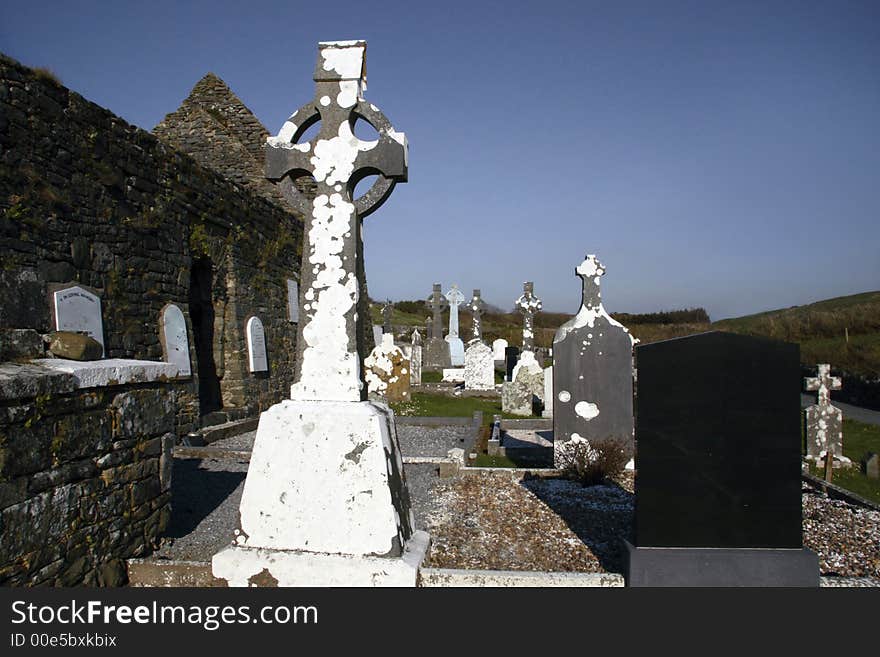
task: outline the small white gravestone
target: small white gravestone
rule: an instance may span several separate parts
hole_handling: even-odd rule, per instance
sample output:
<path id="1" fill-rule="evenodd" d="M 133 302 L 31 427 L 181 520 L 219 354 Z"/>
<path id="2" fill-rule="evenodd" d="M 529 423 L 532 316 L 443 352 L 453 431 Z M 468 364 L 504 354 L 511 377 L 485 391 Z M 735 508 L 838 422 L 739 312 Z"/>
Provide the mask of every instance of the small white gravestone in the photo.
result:
<path id="1" fill-rule="evenodd" d="M 53 295 L 55 320 L 55 327 L 57 331 L 84 332 L 101 344 L 102 348 L 102 358 L 105 354 L 102 324 L 101 305 L 99 297 L 84 288 L 75 285 L 55 291 Z"/>
<path id="2" fill-rule="evenodd" d="M 160 318 L 161 331 L 160 335 L 164 353 L 164 361 L 178 365 L 178 376 L 191 376 L 190 356 L 186 321 L 180 308 L 173 304 L 168 304 L 163 308 Z"/>
<path id="3" fill-rule="evenodd" d="M 470 342 L 465 352 L 465 364 L 464 371 L 465 389 L 486 390 L 494 390 L 494 366 L 492 349 L 480 340 L 476 339 Z"/>
<path id="4" fill-rule="evenodd" d="M 374 342 L 376 346 L 380 345 L 382 343 L 383 327 L 380 325 L 372 325 L 373 336 L 374 338 Z"/>
<path id="5" fill-rule="evenodd" d="M 298 283 L 292 279 L 287 279 L 288 301 L 289 321 L 293 323 L 299 323 L 299 298 Z"/>
<path id="6" fill-rule="evenodd" d="M 254 316 L 247 321 L 246 332 L 250 372 L 259 372 L 268 370 L 268 363 L 265 340 L 264 328 L 261 321 L 258 317 Z"/>
<path id="7" fill-rule="evenodd" d="M 553 367 L 552 365 L 544 369 L 544 398 L 543 398 L 545 406 L 541 416 L 547 418 L 552 418 L 553 414 Z"/>
<path id="8" fill-rule="evenodd" d="M 493 361 L 505 361 L 505 350 L 508 346 L 508 341 L 502 338 L 500 338 L 493 341 L 492 345 L 493 353 Z"/>

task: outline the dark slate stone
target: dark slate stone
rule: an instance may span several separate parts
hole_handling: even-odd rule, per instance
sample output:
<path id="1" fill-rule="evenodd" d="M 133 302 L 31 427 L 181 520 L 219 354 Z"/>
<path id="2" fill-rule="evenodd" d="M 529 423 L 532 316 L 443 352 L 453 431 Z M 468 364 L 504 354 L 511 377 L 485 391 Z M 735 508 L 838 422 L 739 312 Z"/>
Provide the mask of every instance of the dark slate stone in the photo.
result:
<path id="1" fill-rule="evenodd" d="M 520 350 L 518 347 L 512 346 L 505 347 L 506 381 L 511 381 L 513 370 L 519 360 Z"/>
<path id="2" fill-rule="evenodd" d="M 594 255 L 588 255 L 575 271 L 582 280 L 582 305 L 574 318 L 559 328 L 554 338 L 553 385 L 554 398 L 552 402 L 545 400 L 545 404 L 553 404 L 554 442 L 557 446 L 570 440 L 574 433 L 593 444 L 613 440 L 630 453 L 633 446 L 633 414 L 632 339 L 627 329 L 610 317 L 602 305 L 599 282 L 605 270 Z"/>
<path id="3" fill-rule="evenodd" d="M 711 332 L 637 347 L 636 486 L 635 545 L 639 547 L 802 548 L 799 345 L 721 332 Z"/>

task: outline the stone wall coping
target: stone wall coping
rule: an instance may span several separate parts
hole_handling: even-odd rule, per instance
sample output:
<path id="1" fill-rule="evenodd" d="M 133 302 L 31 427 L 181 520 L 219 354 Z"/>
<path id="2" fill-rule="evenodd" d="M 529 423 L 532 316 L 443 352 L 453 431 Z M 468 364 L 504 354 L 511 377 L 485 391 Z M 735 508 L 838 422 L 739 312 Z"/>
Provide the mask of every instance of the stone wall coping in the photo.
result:
<path id="1" fill-rule="evenodd" d="M 37 359 L 31 362 L 53 371 L 72 375 L 76 383 L 76 387 L 80 389 L 137 383 L 161 382 L 178 377 L 179 369 L 177 365 L 168 362 L 113 358 L 94 361 L 76 361 L 58 358 L 52 359 Z"/>

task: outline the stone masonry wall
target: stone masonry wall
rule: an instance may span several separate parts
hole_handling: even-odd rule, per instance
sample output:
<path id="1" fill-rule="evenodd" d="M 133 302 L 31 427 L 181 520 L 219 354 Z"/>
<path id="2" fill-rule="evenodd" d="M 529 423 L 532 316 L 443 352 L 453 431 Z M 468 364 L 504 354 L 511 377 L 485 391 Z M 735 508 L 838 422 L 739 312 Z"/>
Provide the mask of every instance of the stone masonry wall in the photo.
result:
<path id="1" fill-rule="evenodd" d="M 214 353 L 225 404 L 253 414 L 289 395 L 296 327 L 288 321 L 286 280 L 299 270 L 302 224 L 272 201 L 208 169 L 162 141 L 70 91 L 45 74 L 28 69 L 7 57 L 0 57 L 0 328 L 31 328 L 45 334 L 50 328 L 48 285 L 75 281 L 97 289 L 102 302 L 107 357 L 162 360 L 158 321 L 161 308 L 169 301 L 180 306 L 189 323 L 188 303 L 192 259 L 209 256 L 214 267 L 215 335 Z M 244 323 L 253 314 L 259 315 L 265 327 L 270 370 L 267 376 L 248 373 Z M 178 435 L 194 427 L 198 419 L 196 354 L 190 322 L 190 345 L 194 377 L 179 397 Z"/>
<path id="2" fill-rule="evenodd" d="M 0 576 L 0 585 L 118 585 L 125 582 L 125 559 L 146 554 L 154 546 L 169 520 L 171 461 L 176 400 L 184 384 L 158 383 L 79 389 L 72 375 L 55 373 L 35 364 L 1 363 L 0 368 Z"/>

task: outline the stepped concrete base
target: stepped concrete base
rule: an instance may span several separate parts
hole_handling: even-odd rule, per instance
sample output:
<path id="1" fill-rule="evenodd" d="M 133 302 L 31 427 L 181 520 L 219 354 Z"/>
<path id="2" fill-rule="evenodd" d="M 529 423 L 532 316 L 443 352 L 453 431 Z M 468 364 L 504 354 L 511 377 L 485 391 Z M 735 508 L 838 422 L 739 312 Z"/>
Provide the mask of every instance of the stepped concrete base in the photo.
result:
<path id="1" fill-rule="evenodd" d="M 817 555 L 809 549 L 680 548 L 635 547 L 624 540 L 628 553 L 627 586 L 634 587 L 818 587 L 820 583 Z"/>
<path id="2" fill-rule="evenodd" d="M 419 568 L 426 555 L 430 541 L 428 534 L 422 531 L 416 531 L 407 543 L 403 554 L 399 557 L 384 557 L 364 555 L 350 555 L 247 548 L 231 545 L 215 555 L 212 561 L 212 571 L 215 577 L 226 580 L 229 586 L 241 587 L 256 586 L 294 587 L 299 586 L 324 587 L 413 587 L 417 585 Z"/>

